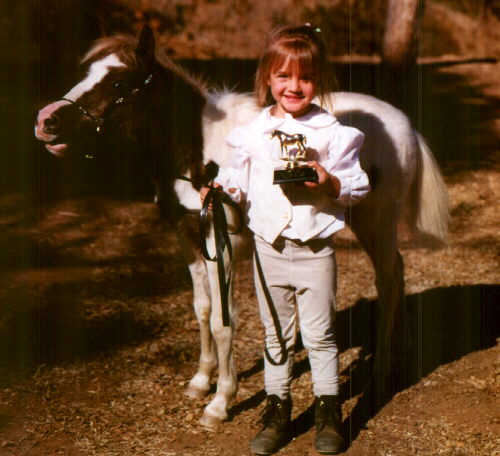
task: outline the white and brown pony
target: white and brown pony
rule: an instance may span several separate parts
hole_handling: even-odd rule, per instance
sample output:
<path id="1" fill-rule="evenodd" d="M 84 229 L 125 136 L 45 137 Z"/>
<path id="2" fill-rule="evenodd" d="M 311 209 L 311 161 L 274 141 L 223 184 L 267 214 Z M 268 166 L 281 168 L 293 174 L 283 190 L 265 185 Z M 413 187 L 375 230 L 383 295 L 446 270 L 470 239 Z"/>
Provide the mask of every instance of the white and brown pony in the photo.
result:
<path id="1" fill-rule="evenodd" d="M 226 420 L 228 408 L 237 391 L 237 375 L 233 361 L 232 342 L 234 325 L 224 326 L 221 319 L 220 293 L 216 263 L 203 259 L 193 225 L 197 223 L 200 204 L 198 191 L 205 181 L 205 165 L 212 161 L 222 167 L 227 164 L 230 151 L 223 138 L 235 127 L 249 122 L 260 111 L 251 95 L 226 92 L 211 92 L 155 50 L 154 36 L 150 28 L 145 26 L 138 41 L 130 37 L 118 36 L 100 39 L 81 61 L 87 75 L 59 100 L 48 105 L 39 111 L 35 129 L 36 136 L 49 151 L 59 156 L 76 150 L 85 138 L 96 137 L 95 154 L 104 153 L 117 136 L 129 140 L 149 165 L 156 190 L 156 202 L 162 214 L 176 230 L 191 273 L 194 291 L 194 307 L 200 327 L 201 351 L 198 370 L 189 383 L 187 395 L 199 398 L 209 393 L 212 374 L 218 366 L 219 372 L 215 397 L 207 406 L 200 421 L 207 426 Z M 439 170 L 429 149 L 402 112 L 390 105 L 370 96 L 354 93 L 332 93 L 326 97 L 329 108 L 342 123 L 356 127 L 365 133 L 366 139 L 360 154 L 362 166 L 369 176 L 373 190 L 365 200 L 353 207 L 348 219 L 350 227 L 369 256 L 375 269 L 378 298 L 374 381 L 376 394 L 383 398 L 391 390 L 390 372 L 396 361 L 400 322 L 405 303 L 403 262 L 397 246 L 397 226 L 405 213 L 420 242 L 440 243 L 446 236 L 448 214 L 447 195 Z M 232 242 L 236 257 L 246 243 L 244 235 L 232 235 Z M 226 208 L 229 224 L 235 223 L 233 211 Z M 213 233 L 208 234 L 209 251 L 213 252 Z M 231 270 L 231 261 L 226 251 L 226 270 Z M 231 318 L 233 305 L 230 295 L 229 304 Z M 178 178 L 186 175 L 192 182 Z"/>

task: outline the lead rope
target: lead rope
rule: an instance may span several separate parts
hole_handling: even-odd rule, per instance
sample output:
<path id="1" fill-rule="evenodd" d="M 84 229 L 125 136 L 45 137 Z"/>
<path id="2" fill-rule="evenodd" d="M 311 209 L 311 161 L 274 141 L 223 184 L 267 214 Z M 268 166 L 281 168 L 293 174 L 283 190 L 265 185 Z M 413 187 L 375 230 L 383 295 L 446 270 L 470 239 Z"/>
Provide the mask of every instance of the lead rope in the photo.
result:
<path id="1" fill-rule="evenodd" d="M 264 346 L 264 351 L 266 358 L 271 365 L 278 366 L 282 365 L 288 360 L 288 353 L 284 339 L 283 339 L 281 327 L 275 306 L 274 305 L 268 288 L 257 251 L 255 244 L 254 247 L 255 263 L 261 285 L 266 299 L 273 322 L 276 332 L 277 339 L 280 346 L 281 356 L 279 361 L 275 361 L 271 356 L 265 345 Z"/>
<path id="2" fill-rule="evenodd" d="M 226 278 L 224 262 L 224 251 L 226 247 L 228 251 L 231 262 L 233 258 L 233 250 L 229 234 L 238 234 L 242 229 L 243 225 L 242 221 L 244 217 L 241 207 L 230 198 L 229 195 L 214 187 L 213 178 L 209 184 L 210 189 L 205 198 L 200 212 L 199 231 L 199 238 L 201 251 L 204 258 L 208 261 L 213 261 L 217 262 L 218 277 L 221 300 L 221 308 L 223 327 L 230 327 L 229 297 L 232 274 L 230 270 Z M 215 242 L 215 256 L 211 257 L 207 248 L 208 214 L 210 205 L 212 205 L 212 218 Z M 229 232 L 223 204 L 228 205 L 237 211 L 239 222 L 235 231 Z M 176 178 L 192 183 L 191 179 L 185 176 L 178 176 Z"/>
<path id="3" fill-rule="evenodd" d="M 230 287 L 232 276 L 232 271 L 226 276 L 224 264 L 224 251 L 226 247 L 228 251 L 231 262 L 233 258 L 233 251 L 230 239 L 229 234 L 238 234 L 241 230 L 241 222 L 236 231 L 229 233 L 227 225 L 227 221 L 223 205 L 223 203 L 227 204 L 236 209 L 241 221 L 242 219 L 242 212 L 240 207 L 225 193 L 214 187 L 213 182 L 209 185 L 210 189 L 205 198 L 200 214 L 199 230 L 201 251 L 204 257 L 207 261 L 215 261 L 217 265 L 219 283 L 219 287 L 221 298 L 222 322 L 224 327 L 230 326 L 229 300 Z M 212 206 L 213 222 L 213 226 L 215 242 L 215 256 L 211 257 L 207 248 L 207 240 L 208 222 L 207 218 L 210 204 Z"/>
<path id="4" fill-rule="evenodd" d="M 223 255 L 225 247 L 227 246 L 230 259 L 232 260 L 233 251 L 230 239 L 229 234 L 238 234 L 242 229 L 242 225 L 243 215 L 241 207 L 230 198 L 228 194 L 213 186 L 213 179 L 209 185 L 210 189 L 205 198 L 200 213 L 199 233 L 200 247 L 204 258 L 208 261 L 216 261 L 217 263 L 219 286 L 221 298 L 222 320 L 225 327 L 230 326 L 229 304 L 229 297 L 231 278 L 231 271 L 226 279 Z M 269 308 L 272 317 L 281 351 L 281 357 L 279 361 L 275 361 L 271 356 L 266 348 L 264 349 L 267 360 L 273 365 L 282 365 L 288 360 L 288 354 L 282 334 L 280 322 L 265 280 L 260 261 L 255 246 L 254 247 L 256 265 L 259 277 Z M 211 257 L 208 251 L 206 241 L 206 235 L 208 231 L 208 222 L 207 217 L 211 203 L 212 205 L 214 234 L 216 247 L 216 252 L 215 257 Z M 233 232 L 229 232 L 227 226 L 227 221 L 224 210 L 223 204 L 227 204 L 236 210 L 240 222 L 237 229 Z M 192 179 L 178 174 L 177 179 L 183 180 L 192 183 Z"/>

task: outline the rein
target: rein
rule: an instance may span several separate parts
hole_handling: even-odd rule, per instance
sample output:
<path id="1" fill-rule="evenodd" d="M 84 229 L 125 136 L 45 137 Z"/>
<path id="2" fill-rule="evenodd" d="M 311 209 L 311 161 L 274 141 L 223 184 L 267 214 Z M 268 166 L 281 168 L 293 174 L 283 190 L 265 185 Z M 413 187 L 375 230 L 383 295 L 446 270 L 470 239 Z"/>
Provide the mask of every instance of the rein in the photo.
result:
<path id="1" fill-rule="evenodd" d="M 214 186 L 212 177 L 209 191 L 206 196 L 200 212 L 199 233 L 200 245 L 203 256 L 207 261 L 216 261 L 217 265 L 221 303 L 223 327 L 230 327 L 229 302 L 229 295 L 232 276 L 230 272 L 226 278 L 223 255 L 226 245 L 231 261 L 234 256 L 229 234 L 238 234 L 242 228 L 243 213 L 241 207 L 231 199 L 229 195 Z M 274 306 L 264 275 L 256 247 L 254 248 L 255 260 L 259 277 L 276 331 L 278 342 L 280 346 L 280 360 L 274 360 L 268 350 L 264 349 L 266 358 L 272 365 L 279 366 L 284 364 L 288 358 L 288 354 L 277 312 Z M 216 251 L 215 256 L 211 257 L 208 251 L 206 242 L 208 227 L 208 222 L 207 218 L 210 205 L 212 205 L 213 223 Z M 237 211 L 240 223 L 234 232 L 229 232 L 223 204 L 229 205 Z M 177 179 L 193 182 L 190 178 L 183 176 L 177 176 Z"/>
<path id="2" fill-rule="evenodd" d="M 208 261 L 217 262 L 217 268 L 221 300 L 222 320 L 224 328 L 230 326 L 229 301 L 230 286 L 232 277 L 231 270 L 227 276 L 224 265 L 224 251 L 226 246 L 230 257 L 231 261 L 233 257 L 233 250 L 229 234 L 238 234 L 242 229 L 243 213 L 240 206 L 231 199 L 227 194 L 213 186 L 213 179 L 209 185 L 210 189 L 206 196 L 200 212 L 199 231 L 200 246 L 203 257 Z M 207 248 L 208 216 L 210 206 L 212 206 L 214 236 L 215 238 L 215 256 L 211 257 Z M 227 221 L 224 209 L 222 204 L 227 204 L 236 210 L 239 220 L 238 228 L 232 232 L 228 231 Z M 177 179 L 193 182 L 190 178 L 183 176 L 177 176 Z"/>

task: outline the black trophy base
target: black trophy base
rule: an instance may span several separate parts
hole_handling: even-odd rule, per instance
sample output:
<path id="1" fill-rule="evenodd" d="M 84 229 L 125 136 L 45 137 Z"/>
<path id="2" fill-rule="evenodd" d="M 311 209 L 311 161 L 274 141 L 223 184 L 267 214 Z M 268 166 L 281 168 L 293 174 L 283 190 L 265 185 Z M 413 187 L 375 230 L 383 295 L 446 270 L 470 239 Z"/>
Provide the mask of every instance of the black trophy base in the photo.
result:
<path id="1" fill-rule="evenodd" d="M 274 177 L 273 184 L 281 184 L 299 182 L 318 182 L 318 177 L 317 173 L 315 169 L 308 166 L 304 166 L 291 169 L 276 169 L 274 172 Z"/>

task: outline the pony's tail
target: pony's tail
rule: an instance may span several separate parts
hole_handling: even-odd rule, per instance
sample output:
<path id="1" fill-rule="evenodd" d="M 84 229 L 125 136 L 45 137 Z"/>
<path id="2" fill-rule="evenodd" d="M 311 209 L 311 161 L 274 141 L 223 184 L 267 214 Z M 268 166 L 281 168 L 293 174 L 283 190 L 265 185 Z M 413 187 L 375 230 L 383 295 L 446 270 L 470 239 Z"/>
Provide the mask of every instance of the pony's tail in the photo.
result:
<path id="1" fill-rule="evenodd" d="M 410 221 L 414 237 L 419 246 L 434 248 L 442 247 L 446 241 L 450 216 L 447 190 L 438 166 L 430 149 L 422 136 L 415 130 L 418 146 L 418 161 L 417 172 L 412 187 L 410 197 Z"/>

